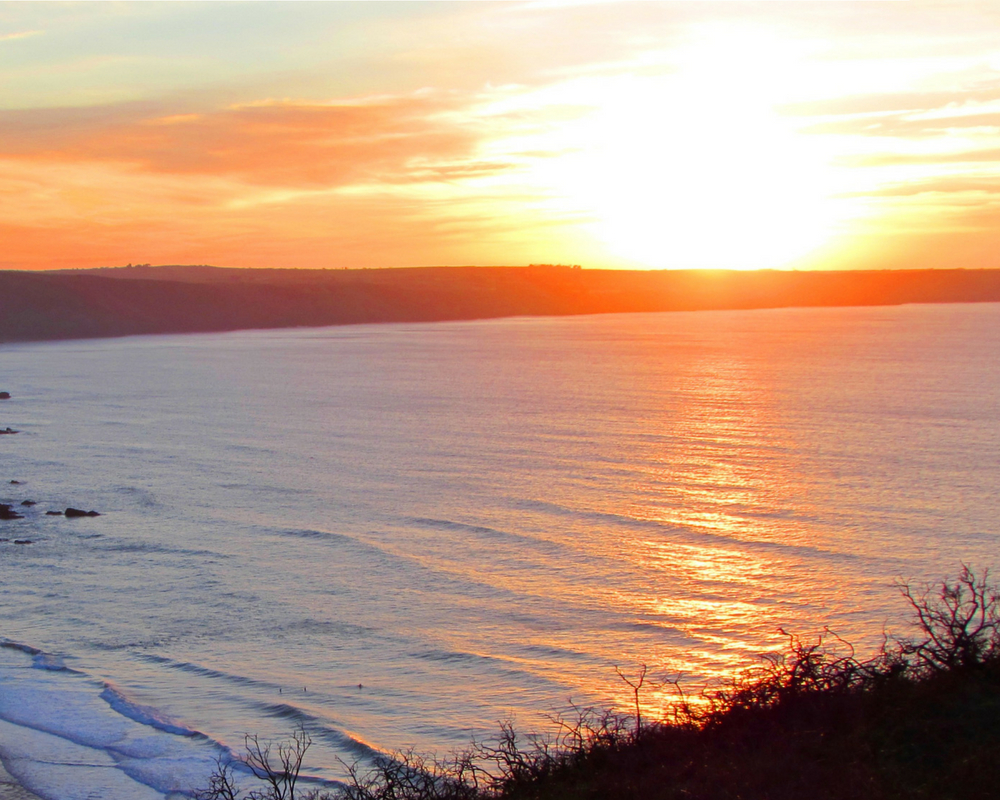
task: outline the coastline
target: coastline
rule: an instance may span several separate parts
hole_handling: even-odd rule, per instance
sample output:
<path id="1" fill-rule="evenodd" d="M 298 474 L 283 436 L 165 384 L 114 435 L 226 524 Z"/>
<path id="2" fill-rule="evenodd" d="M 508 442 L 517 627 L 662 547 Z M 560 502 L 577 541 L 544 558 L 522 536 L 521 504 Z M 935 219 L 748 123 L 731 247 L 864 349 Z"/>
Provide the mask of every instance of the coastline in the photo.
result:
<path id="1" fill-rule="evenodd" d="M 18 783 L 14 777 L 10 775 L 0 762 L 0 800 L 43 800 L 39 796 L 31 792 Z"/>
<path id="2" fill-rule="evenodd" d="M 386 323 L 403 323 L 646 312 L 1000 302 L 1000 269 L 840 270 L 836 271 L 610 270 L 537 265 L 525 267 L 426 267 L 395 269 L 349 270 L 247 269 L 198 266 L 132 267 L 61 272 L 0 271 L 0 343 Z"/>

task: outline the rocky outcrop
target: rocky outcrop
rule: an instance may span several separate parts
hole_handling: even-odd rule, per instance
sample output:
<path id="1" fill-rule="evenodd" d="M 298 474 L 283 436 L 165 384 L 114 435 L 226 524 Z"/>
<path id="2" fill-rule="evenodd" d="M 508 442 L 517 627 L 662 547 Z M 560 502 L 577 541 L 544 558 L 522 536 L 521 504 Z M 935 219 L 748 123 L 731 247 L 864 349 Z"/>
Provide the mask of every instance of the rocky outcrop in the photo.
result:
<path id="1" fill-rule="evenodd" d="M 92 510 L 90 511 L 86 511 L 71 507 L 65 509 L 64 515 L 68 518 L 89 517 L 101 516 L 98 512 Z"/>

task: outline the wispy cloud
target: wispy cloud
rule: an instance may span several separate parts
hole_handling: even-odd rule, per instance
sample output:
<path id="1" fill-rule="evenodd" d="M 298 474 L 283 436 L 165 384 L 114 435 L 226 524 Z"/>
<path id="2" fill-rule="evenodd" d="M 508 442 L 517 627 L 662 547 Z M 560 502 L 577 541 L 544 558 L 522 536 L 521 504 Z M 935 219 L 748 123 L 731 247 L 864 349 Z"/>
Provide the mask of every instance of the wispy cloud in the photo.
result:
<path id="1" fill-rule="evenodd" d="M 1000 79 L 970 88 L 955 88 L 939 91 L 916 91 L 866 94 L 787 104 L 778 109 L 783 113 L 800 116 L 829 116 L 900 112 L 912 113 L 933 111 L 948 108 L 955 109 L 978 103 L 985 103 L 1000 100 Z"/>
<path id="2" fill-rule="evenodd" d="M 919 181 L 913 181 L 887 186 L 863 193 L 867 197 L 910 197 L 929 194 L 943 194 L 948 195 L 974 193 L 985 195 L 1000 195 L 1000 178 L 953 177 Z"/>
<path id="3" fill-rule="evenodd" d="M 838 134 L 915 138 L 937 136 L 951 132 L 975 129 L 989 129 L 1000 134 L 1000 112 L 987 112 L 985 113 L 954 114 L 931 116 L 914 116 L 902 114 L 870 115 L 817 123 L 806 128 L 807 133 Z"/>
<path id="4" fill-rule="evenodd" d="M 253 184 L 294 187 L 333 187 L 361 181 L 396 183 L 447 180 L 498 173 L 513 167 L 501 160 L 477 158 L 478 145 L 492 133 L 487 126 L 458 113 L 469 99 L 422 93 L 329 104 L 288 101 L 275 101 L 190 113 L 176 113 L 144 103 L 84 109 L 55 109 L 0 112 L 0 155 L 62 161 L 126 161 L 149 172 L 232 176 Z"/>
<path id="5" fill-rule="evenodd" d="M 26 30 L 28 31 L 23 31 L 8 33 L 4 34 L 0 32 L 0 42 L 17 40 L 41 35 L 45 34 L 43 30 Z"/>
<path id="6" fill-rule="evenodd" d="M 995 162 L 1000 162 L 1000 148 L 983 148 L 978 149 L 944 152 L 908 154 L 892 153 L 844 157 L 838 161 L 845 166 L 892 166 L 915 165 L 976 164 L 989 164 Z"/>

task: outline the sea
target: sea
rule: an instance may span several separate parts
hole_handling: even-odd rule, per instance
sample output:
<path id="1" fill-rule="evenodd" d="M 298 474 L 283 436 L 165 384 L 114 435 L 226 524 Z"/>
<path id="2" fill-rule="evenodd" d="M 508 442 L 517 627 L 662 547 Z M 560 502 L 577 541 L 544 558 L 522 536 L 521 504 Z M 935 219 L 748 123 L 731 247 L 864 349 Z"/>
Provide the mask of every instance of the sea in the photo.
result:
<path id="1" fill-rule="evenodd" d="M 275 743 L 302 729 L 312 740 L 303 771 L 309 787 L 334 786 L 351 766 L 403 749 L 442 756 L 493 735 L 506 720 L 525 733 L 552 730 L 553 719 L 585 707 L 630 709 L 633 682 L 647 669 L 641 701 L 647 717 L 665 712 L 677 680 L 693 694 L 786 647 L 789 635 L 849 642 L 861 656 L 912 630 L 900 582 L 920 588 L 956 574 L 964 563 L 982 570 L 1000 565 L 1000 303 L 638 314 L 334 327 L 0 345 L 0 426 L 18 433 L 0 436 L 0 498 L 24 517 L 0 522 L 0 762 L 44 800 L 179 800 L 204 787 L 218 760 L 241 753 L 247 733 Z M 72 518 L 49 514 L 71 506 L 100 516 Z"/>

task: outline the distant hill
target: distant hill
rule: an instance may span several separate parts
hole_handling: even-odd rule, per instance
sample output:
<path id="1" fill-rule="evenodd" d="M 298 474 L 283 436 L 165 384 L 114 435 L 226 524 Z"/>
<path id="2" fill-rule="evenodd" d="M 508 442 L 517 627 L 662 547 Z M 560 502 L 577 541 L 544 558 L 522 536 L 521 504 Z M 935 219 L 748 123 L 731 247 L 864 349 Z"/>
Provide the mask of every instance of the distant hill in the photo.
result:
<path id="1" fill-rule="evenodd" d="M 907 270 L 817 272 L 689 270 L 657 271 L 586 270 L 557 266 L 505 267 L 439 267 L 345 270 L 233 269 L 208 266 L 144 266 L 49 272 L 0 272 L 0 342 L 386 322 L 436 321 L 500 317 L 658 311 L 967 302 L 1000 302 L 1000 270 Z"/>

